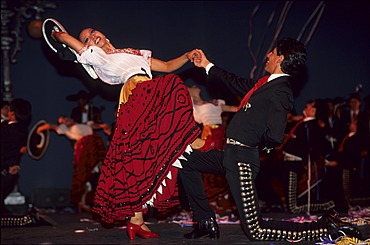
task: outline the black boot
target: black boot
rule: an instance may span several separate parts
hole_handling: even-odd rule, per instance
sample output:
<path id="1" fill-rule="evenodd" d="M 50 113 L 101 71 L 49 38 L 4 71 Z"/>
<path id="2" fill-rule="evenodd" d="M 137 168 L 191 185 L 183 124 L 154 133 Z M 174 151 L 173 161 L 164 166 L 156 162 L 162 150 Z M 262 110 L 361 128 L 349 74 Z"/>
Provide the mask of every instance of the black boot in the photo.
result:
<path id="1" fill-rule="evenodd" d="M 323 216 L 323 217 L 327 224 L 328 228 L 328 232 L 331 237 L 331 239 L 335 239 L 341 236 L 346 236 L 353 237 L 357 238 L 361 240 L 363 239 L 362 234 L 359 229 L 358 229 L 353 225 L 349 223 L 342 221 L 338 218 L 329 213 L 328 213 Z"/>
<path id="2" fill-rule="evenodd" d="M 31 208 L 27 216 L 33 221 L 27 226 L 56 226 L 56 222 L 52 219 L 46 215 L 41 213 L 38 209 L 34 208 Z"/>
<path id="3" fill-rule="evenodd" d="M 339 211 L 338 213 L 335 209 L 331 208 L 332 209 L 327 210 L 326 214 L 327 212 L 327 214 L 332 216 L 333 217 L 338 218 L 339 216 Z"/>
<path id="4" fill-rule="evenodd" d="M 1 227 L 26 227 L 45 226 L 54 226 L 56 225 L 55 221 L 48 217 L 48 216 L 38 213 L 32 212 L 30 212 L 25 215 L 19 216 L 5 216 L 1 217 Z"/>
<path id="5" fill-rule="evenodd" d="M 211 218 L 204 220 L 199 221 L 192 232 L 184 235 L 185 239 L 199 239 L 208 237 L 212 239 L 218 239 L 220 234 L 219 230 L 218 225 L 214 217 L 211 217 Z"/>

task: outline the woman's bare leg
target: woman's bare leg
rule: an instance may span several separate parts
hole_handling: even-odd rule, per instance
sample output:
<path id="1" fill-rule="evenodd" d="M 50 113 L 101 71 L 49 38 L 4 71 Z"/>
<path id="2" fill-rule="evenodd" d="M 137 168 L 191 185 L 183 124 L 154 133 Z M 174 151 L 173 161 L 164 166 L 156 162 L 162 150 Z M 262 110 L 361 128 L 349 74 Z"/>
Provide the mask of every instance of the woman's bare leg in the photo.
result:
<path id="1" fill-rule="evenodd" d="M 135 216 L 130 218 L 130 223 L 137 225 L 142 225 L 141 227 L 143 230 L 150 231 L 150 229 L 144 224 L 143 224 L 144 222 L 143 213 L 141 212 L 135 212 Z"/>
<path id="2" fill-rule="evenodd" d="M 194 141 L 194 142 L 189 145 L 193 148 L 191 149 L 198 149 L 204 146 L 205 142 L 205 140 L 198 138 Z"/>

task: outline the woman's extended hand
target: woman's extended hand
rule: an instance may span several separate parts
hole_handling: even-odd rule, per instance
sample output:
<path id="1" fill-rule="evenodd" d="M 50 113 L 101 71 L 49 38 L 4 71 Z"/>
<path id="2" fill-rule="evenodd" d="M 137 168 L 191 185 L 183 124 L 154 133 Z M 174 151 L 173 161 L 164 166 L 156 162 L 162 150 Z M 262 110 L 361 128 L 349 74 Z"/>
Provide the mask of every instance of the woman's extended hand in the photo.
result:
<path id="1" fill-rule="evenodd" d="M 195 49 L 187 53 L 187 57 L 191 62 L 195 62 L 193 61 L 198 58 L 200 55 L 199 51 L 196 50 L 198 49 Z"/>
<path id="2" fill-rule="evenodd" d="M 201 49 L 196 49 L 195 51 L 195 55 L 192 62 L 193 62 L 195 66 L 205 68 L 210 62 L 207 58 L 204 53 Z"/>
<path id="3" fill-rule="evenodd" d="M 51 37 L 56 41 L 62 42 L 61 41 L 61 36 L 66 32 L 60 31 L 52 31 L 51 33 Z"/>

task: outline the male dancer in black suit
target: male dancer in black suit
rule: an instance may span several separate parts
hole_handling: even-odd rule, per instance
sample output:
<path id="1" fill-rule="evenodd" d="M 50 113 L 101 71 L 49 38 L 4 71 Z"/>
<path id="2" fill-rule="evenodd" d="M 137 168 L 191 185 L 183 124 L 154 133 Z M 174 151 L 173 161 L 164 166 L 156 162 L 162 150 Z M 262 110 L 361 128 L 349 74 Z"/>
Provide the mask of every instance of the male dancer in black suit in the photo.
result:
<path id="1" fill-rule="evenodd" d="M 77 102 L 77 106 L 73 108 L 72 107 L 71 115 L 70 117 L 77 123 L 102 123 L 101 113 L 102 115 L 102 113 L 100 109 L 92 104 L 90 101 L 92 97 L 92 95 L 83 90 L 81 90 L 76 94 L 70 95 L 65 98 L 69 101 L 75 101 Z"/>
<path id="2" fill-rule="evenodd" d="M 1 197 L 2 201 L 1 206 L 1 210 L 2 214 L 7 212 L 4 202 L 5 198 L 10 194 L 16 185 L 19 177 L 20 163 L 23 153 L 22 148 L 26 146 L 28 134 L 28 125 L 30 121 L 32 107 L 30 103 L 23 99 L 19 98 L 13 100 L 10 104 L 8 114 L 8 119 L 1 123 Z"/>
<path id="3" fill-rule="evenodd" d="M 361 237 L 361 233 L 355 228 L 348 224 L 344 224 L 334 217 L 338 213 L 327 214 L 317 222 L 297 224 L 292 222 L 274 221 L 266 221 L 261 218 L 255 185 L 254 181 L 259 170 L 259 149 L 276 147 L 283 142 L 284 133 L 287 121 L 287 113 L 293 109 L 293 95 L 289 80 L 304 65 L 306 58 L 306 51 L 304 45 L 295 39 L 286 39 L 277 42 L 276 47 L 268 54 L 265 69 L 270 74 L 267 81 L 258 88 L 254 87 L 255 81 L 241 78 L 216 66 L 209 61 L 201 49 L 194 59 L 194 64 L 198 67 L 205 68 L 208 82 L 222 82 L 228 86 L 231 91 L 244 97 L 238 111 L 230 122 L 226 133 L 227 145 L 224 151 L 217 151 L 213 150 L 206 152 L 195 150 L 182 161 L 182 168 L 179 173 L 193 212 L 193 220 L 198 222 L 193 231 L 184 237 L 192 240 L 209 236 L 212 239 L 219 239 L 219 231 L 214 211 L 209 204 L 204 189 L 198 187 L 203 186 L 201 172 L 205 172 L 225 175 L 227 179 L 241 219 L 241 223 L 246 234 L 250 240 L 289 240 L 293 241 L 308 240 L 319 240 L 321 236 L 339 236 L 339 230 Z M 251 95 L 250 91 L 254 91 Z"/>
<path id="4" fill-rule="evenodd" d="M 21 98 L 16 98 L 10 102 L 8 114 L 8 119 L 1 123 L 1 200 L 0 227 L 24 227 L 44 225 L 55 225 L 55 222 L 51 219 L 43 214 L 39 213 L 36 208 L 32 208 L 25 214 L 15 214 L 7 210 L 4 201 L 5 199 L 15 187 L 19 178 L 20 165 L 21 159 L 26 150 L 27 139 L 28 135 L 28 126 L 30 122 L 32 114 L 32 106 L 30 102 Z"/>

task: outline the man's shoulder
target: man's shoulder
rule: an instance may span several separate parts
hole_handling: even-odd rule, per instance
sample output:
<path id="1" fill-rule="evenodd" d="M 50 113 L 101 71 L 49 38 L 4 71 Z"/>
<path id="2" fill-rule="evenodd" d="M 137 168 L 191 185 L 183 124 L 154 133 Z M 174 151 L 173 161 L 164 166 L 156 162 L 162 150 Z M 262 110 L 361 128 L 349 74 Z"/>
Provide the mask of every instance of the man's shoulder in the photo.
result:
<path id="1" fill-rule="evenodd" d="M 269 81 L 268 84 L 270 84 L 270 86 L 277 88 L 291 88 L 291 78 L 288 76 L 279 76 L 281 77 L 277 77 Z"/>
<path id="2" fill-rule="evenodd" d="M 272 78 L 271 82 L 272 81 L 289 81 L 291 80 L 291 76 L 287 75 L 281 75 L 273 74 L 269 76 L 271 77 L 269 78 Z"/>

